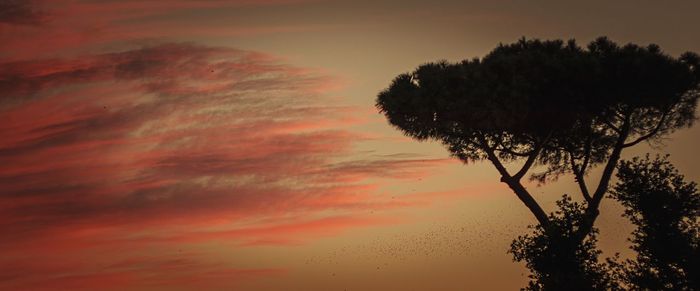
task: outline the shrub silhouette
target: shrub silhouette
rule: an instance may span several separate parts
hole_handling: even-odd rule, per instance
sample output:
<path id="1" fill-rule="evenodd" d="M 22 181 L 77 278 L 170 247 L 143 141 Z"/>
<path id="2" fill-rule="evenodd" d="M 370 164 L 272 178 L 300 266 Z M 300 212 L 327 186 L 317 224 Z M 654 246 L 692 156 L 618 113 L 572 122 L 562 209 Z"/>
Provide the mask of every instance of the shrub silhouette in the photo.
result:
<path id="1" fill-rule="evenodd" d="M 514 240 L 510 249 L 515 261 L 524 262 L 530 271 L 530 281 L 524 290 L 700 290 L 700 209 L 700 195 L 695 182 L 687 182 L 666 157 L 650 159 L 648 155 L 644 158 L 634 158 L 630 161 L 620 161 L 617 174 L 618 181 L 609 195 L 625 206 L 624 216 L 636 226 L 631 238 L 632 248 L 636 253 L 636 258 L 621 261 L 618 255 L 601 264 L 598 259 L 601 252 L 596 247 L 598 230 L 594 228 L 583 242 L 574 237 L 585 216 L 585 208 L 566 195 L 557 202 L 558 210 L 549 216 L 550 224 L 545 227 L 541 225 L 531 226 L 532 232 Z"/>
<path id="2" fill-rule="evenodd" d="M 695 183 L 684 181 L 684 177 L 668 162 L 667 157 L 651 159 L 647 155 L 645 159 L 635 158 L 630 161 L 621 161 L 617 175 L 618 181 L 613 190 L 611 196 L 618 200 L 625 208 L 625 215 L 636 226 L 631 239 L 633 250 L 637 252 L 636 260 L 628 260 L 623 264 L 618 265 L 622 281 L 632 288 L 638 290 L 700 290 L 700 194 Z"/>
<path id="3" fill-rule="evenodd" d="M 520 236 L 512 242 L 510 252 L 513 256 L 515 261 L 524 261 L 531 273 L 529 285 L 523 290 L 615 290 L 620 288 L 609 273 L 608 266 L 598 262 L 599 251 L 596 246 L 598 230 L 594 228 L 584 241 L 580 241 L 576 236 L 576 230 L 580 227 L 585 215 L 585 209 L 583 205 L 572 201 L 571 197 L 565 195 L 561 200 L 557 201 L 558 211 L 549 215 L 549 223 L 546 227 L 541 225 L 532 226 L 533 232 L 527 235 Z"/>

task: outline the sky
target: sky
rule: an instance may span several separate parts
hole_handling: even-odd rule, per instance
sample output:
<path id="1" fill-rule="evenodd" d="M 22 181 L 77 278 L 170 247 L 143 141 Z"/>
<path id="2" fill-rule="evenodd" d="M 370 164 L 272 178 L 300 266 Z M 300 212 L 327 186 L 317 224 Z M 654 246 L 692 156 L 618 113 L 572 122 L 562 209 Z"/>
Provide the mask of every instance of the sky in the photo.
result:
<path id="1" fill-rule="evenodd" d="M 0 231 L 0 290 L 515 290 L 527 283 L 527 270 L 506 252 L 512 240 L 536 220 L 499 179 L 496 170 L 486 163 L 460 164 L 439 143 L 412 141 L 390 126 L 374 106 L 375 97 L 394 77 L 429 61 L 457 61 L 483 56 L 500 43 L 510 43 L 522 38 L 575 39 L 582 45 L 601 35 L 620 43 L 656 44 L 675 57 L 686 51 L 700 52 L 698 1 L 326 1 L 314 0 L 30 1 L 0 0 Z M 700 144 L 700 130 L 696 127 L 672 134 L 660 146 L 641 145 L 624 153 L 625 158 L 650 152 L 671 154 L 671 161 L 691 180 L 700 181 L 700 166 L 693 152 Z M 598 222 L 604 255 L 628 252 L 625 238 L 632 228 L 619 217 L 621 207 L 605 199 Z M 562 193 L 576 192 L 570 176 L 548 184 L 527 186 L 548 212 Z"/>

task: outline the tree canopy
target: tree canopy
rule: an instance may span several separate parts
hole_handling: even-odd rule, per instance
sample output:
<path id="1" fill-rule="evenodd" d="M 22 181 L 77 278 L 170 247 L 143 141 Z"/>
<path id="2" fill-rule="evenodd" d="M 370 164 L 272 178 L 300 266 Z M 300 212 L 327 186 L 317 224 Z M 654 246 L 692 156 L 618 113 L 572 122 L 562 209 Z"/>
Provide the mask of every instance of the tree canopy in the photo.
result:
<path id="1" fill-rule="evenodd" d="M 500 173 L 502 181 L 508 185 L 535 216 L 540 224 L 548 224 L 549 218 L 520 182 L 533 165 L 541 165 L 546 170 L 529 176 L 542 182 L 566 173 L 573 173 L 587 204 L 587 219 L 581 228 L 583 236 L 589 233 L 622 150 L 644 141 L 653 141 L 680 128 L 692 126 L 699 90 L 700 71 L 698 54 L 686 53 L 677 58 L 667 55 L 656 45 L 642 46 L 631 44 L 621 46 L 603 37 L 592 42 L 585 48 L 578 46 L 575 41 L 524 39 L 512 44 L 501 44 L 485 56 L 457 63 L 439 62 L 421 65 L 415 71 L 397 76 L 388 88 L 379 93 L 375 104 L 392 125 L 417 140 L 436 140 L 442 142 L 452 155 L 466 162 L 489 160 Z M 591 168 L 601 164 L 606 165 L 597 187 L 589 190 L 584 177 Z M 509 172 L 504 163 L 522 161 L 521 169 L 514 173 Z"/>

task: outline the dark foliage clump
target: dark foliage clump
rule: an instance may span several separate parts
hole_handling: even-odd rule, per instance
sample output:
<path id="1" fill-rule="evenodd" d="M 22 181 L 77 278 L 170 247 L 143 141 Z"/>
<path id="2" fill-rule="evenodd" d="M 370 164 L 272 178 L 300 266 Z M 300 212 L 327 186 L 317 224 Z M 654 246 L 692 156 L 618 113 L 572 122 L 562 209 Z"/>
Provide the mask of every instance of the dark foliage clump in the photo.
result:
<path id="1" fill-rule="evenodd" d="M 630 161 L 622 161 L 619 166 L 617 176 L 619 181 L 614 188 L 611 196 L 619 201 L 626 209 L 624 214 L 636 227 L 631 237 L 632 248 L 637 254 L 636 260 L 628 260 L 617 265 L 621 280 L 632 289 L 639 290 L 700 290 L 700 194 L 695 183 L 684 181 L 684 177 L 664 158 L 649 159 L 648 155 L 645 159 L 634 158 Z"/>
<path id="2" fill-rule="evenodd" d="M 609 274 L 607 265 L 598 261 L 598 257 L 601 252 L 596 248 L 598 230 L 594 228 L 589 236 L 583 241 L 577 240 L 576 231 L 579 227 L 584 216 L 585 210 L 581 204 L 572 201 L 570 197 L 565 195 L 561 200 L 557 201 L 558 211 L 549 215 L 550 223 L 546 228 L 539 225 L 532 227 L 533 231 L 531 234 L 520 236 L 512 242 L 510 252 L 516 261 L 520 262 L 524 261 L 530 272 L 530 282 L 524 290 L 613 290 L 619 289 Z"/>

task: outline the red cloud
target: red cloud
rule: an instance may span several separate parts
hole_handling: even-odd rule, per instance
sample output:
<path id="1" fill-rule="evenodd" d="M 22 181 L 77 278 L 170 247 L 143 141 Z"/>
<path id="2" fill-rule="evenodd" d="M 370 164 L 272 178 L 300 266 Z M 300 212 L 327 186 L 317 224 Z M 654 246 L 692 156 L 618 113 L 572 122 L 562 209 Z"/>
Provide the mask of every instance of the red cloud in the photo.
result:
<path id="1" fill-rule="evenodd" d="M 0 105 L 0 189 L 1 265 L 25 267 L 0 282 L 0 287 L 57 286 L 68 288 L 106 284 L 126 287 L 176 283 L 174 276 L 192 283 L 222 276 L 234 281 L 247 272 L 224 266 L 200 266 L 196 257 L 191 276 L 176 276 L 144 262 L 142 270 L 96 269 L 87 262 L 95 260 L 110 262 L 110 258 L 84 258 L 84 253 L 119 251 L 133 257 L 152 244 L 168 250 L 179 245 L 223 241 L 243 246 L 300 244 L 312 239 L 341 233 L 344 229 L 399 222 L 389 217 L 366 217 L 367 210 L 410 206 L 417 202 L 392 200 L 378 192 L 379 182 L 366 181 L 421 177 L 426 169 L 447 162 L 407 156 L 379 156 L 347 160 L 353 156 L 353 144 L 363 136 L 345 129 L 359 120 L 353 108 L 324 105 L 317 91 L 335 81 L 315 71 L 281 64 L 261 54 L 233 49 L 205 47 L 189 44 L 163 44 L 134 50 L 88 56 L 0 63 L 0 87 L 5 94 Z M 59 268 L 40 261 L 49 257 L 74 259 Z M 157 279 L 142 278 L 142 272 L 154 272 Z M 23 266 L 23 260 L 40 262 Z M 37 272 L 47 274 L 39 280 Z"/>
<path id="2" fill-rule="evenodd" d="M 249 1 L 176 1 L 149 1 L 56 2 L 6 1 L 0 3 L 0 93 L 0 259 L 0 289 L 117 289 L 187 287 L 229 289 L 245 278 L 284 274 L 278 266 L 240 267 L 234 262 L 220 262 L 208 255 L 178 250 L 214 242 L 240 247 L 299 245 L 318 238 L 337 235 L 349 229 L 402 222 L 385 214 L 369 215 L 370 211 L 420 205 L 446 193 L 413 194 L 397 200 L 379 190 L 395 179 L 416 179 L 448 161 L 407 155 L 363 156 L 352 149 L 368 135 L 347 130 L 375 114 L 344 106 L 333 106 L 321 93 L 339 83 L 317 70 L 290 66 L 262 53 L 184 43 L 168 43 L 134 48 L 132 41 L 194 35 L 239 35 L 317 29 L 313 27 L 227 27 L 221 30 L 194 24 L 176 25 L 166 16 L 194 9 L 214 9 L 260 5 L 291 5 L 295 0 Z M 97 54 L 87 51 L 112 51 Z"/>

